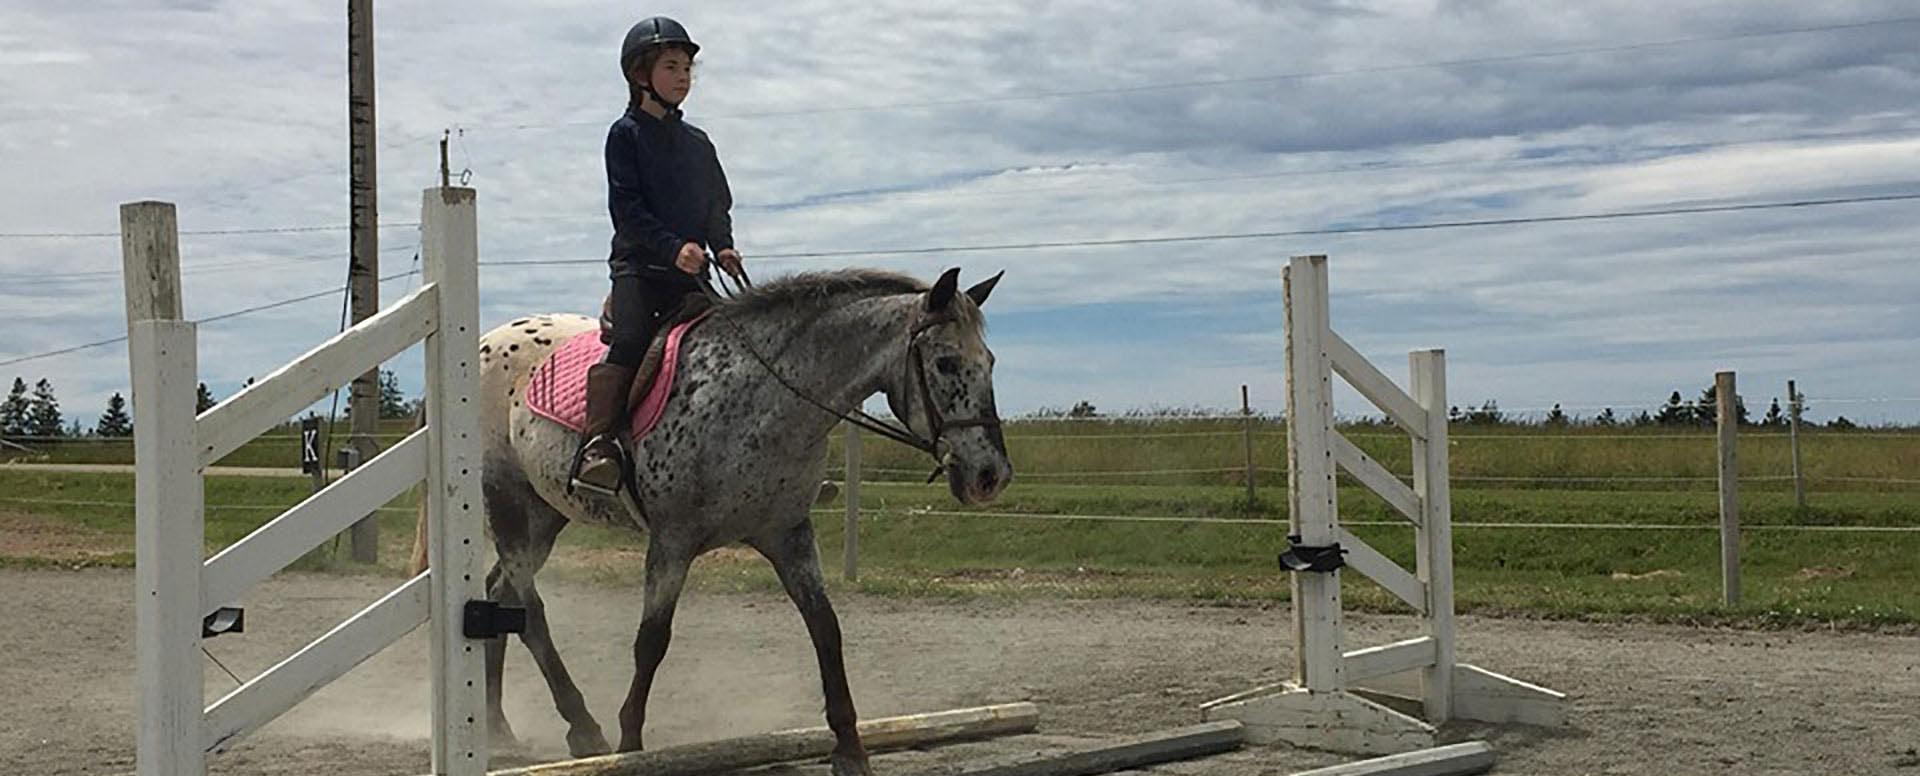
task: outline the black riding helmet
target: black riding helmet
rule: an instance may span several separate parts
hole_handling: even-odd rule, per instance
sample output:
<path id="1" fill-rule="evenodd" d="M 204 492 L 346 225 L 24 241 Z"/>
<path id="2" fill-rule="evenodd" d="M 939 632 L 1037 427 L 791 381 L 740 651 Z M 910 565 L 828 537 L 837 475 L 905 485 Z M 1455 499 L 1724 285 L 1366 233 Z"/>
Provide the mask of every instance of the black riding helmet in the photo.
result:
<path id="1" fill-rule="evenodd" d="M 679 22 L 664 16 L 655 16 L 641 21 L 630 28 L 623 41 L 620 62 L 623 81 L 635 62 L 643 57 L 648 51 L 660 46 L 675 46 L 684 49 L 690 57 L 696 55 L 700 47 L 691 38 L 685 29 Z M 677 108 L 676 104 L 668 102 L 648 83 L 639 87 L 669 109 Z"/>
<path id="2" fill-rule="evenodd" d="M 690 56 L 697 54 L 700 47 L 690 37 L 683 25 L 673 19 L 663 16 L 655 16 L 638 22 L 627 33 L 623 42 L 620 58 L 620 67 L 623 77 L 631 68 L 632 63 L 653 47 L 665 45 L 676 45 L 685 49 Z"/>

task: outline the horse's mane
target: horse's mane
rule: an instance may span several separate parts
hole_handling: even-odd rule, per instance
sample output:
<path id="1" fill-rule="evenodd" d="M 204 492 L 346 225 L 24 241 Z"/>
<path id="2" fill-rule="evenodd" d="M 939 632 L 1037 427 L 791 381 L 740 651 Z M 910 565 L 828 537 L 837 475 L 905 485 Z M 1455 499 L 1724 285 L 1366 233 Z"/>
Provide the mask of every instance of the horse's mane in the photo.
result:
<path id="1" fill-rule="evenodd" d="M 890 295 L 924 293 L 930 286 L 922 280 L 901 273 L 875 269 L 847 269 L 843 270 L 804 272 L 782 277 L 755 286 L 724 304 L 737 314 L 752 316 L 789 314 L 796 309 L 823 309 L 848 300 Z M 957 304 L 956 312 L 961 320 L 980 323 L 979 309 L 969 303 Z"/>

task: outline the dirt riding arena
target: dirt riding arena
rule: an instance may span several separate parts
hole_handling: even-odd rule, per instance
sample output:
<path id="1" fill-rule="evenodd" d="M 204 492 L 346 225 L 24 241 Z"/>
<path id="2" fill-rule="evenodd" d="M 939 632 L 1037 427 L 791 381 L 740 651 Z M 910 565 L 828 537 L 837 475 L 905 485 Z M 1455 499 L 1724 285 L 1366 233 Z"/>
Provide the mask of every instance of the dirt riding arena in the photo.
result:
<path id="1" fill-rule="evenodd" d="M 1497 773 L 1578 774 L 1920 774 L 1920 638 L 1859 633 L 1730 631 L 1666 626 L 1554 623 L 1469 617 L 1462 620 L 1461 655 L 1478 664 L 1553 686 L 1574 696 L 1570 731 L 1450 725 L 1443 739 L 1486 738 L 1499 750 Z M 1199 702 L 1279 678 L 1289 658 L 1285 610 L 1116 601 L 925 601 L 840 595 L 852 685 L 863 716 L 873 717 L 1022 700 L 1041 706 L 1041 734 L 935 750 L 875 756 L 880 774 L 936 771 L 944 765 L 1028 754 L 1085 740 L 1195 723 Z M 12 624 L 0 634 L 0 772 L 12 774 L 111 774 L 131 771 L 133 725 L 131 573 L 122 571 L 0 571 Z M 777 595 L 688 595 L 651 703 L 650 746 L 821 724 L 814 657 L 793 607 Z M 417 632 L 214 762 L 214 773 L 362 775 L 426 771 L 427 687 L 422 632 Z M 285 575 L 266 584 L 248 608 L 248 634 L 211 640 L 213 656 L 242 675 L 258 671 L 393 586 L 386 579 Z M 630 673 L 629 648 L 639 604 L 636 590 L 552 583 L 546 594 L 558 642 L 604 726 L 612 722 Z M 563 732 L 531 660 L 515 644 L 508 664 L 507 709 L 532 751 L 495 758 L 502 765 L 564 757 Z M 1157 768 L 1164 773 L 1282 774 L 1341 758 L 1282 747 Z M 1401 635 L 1411 621 L 1355 616 L 1350 638 L 1362 645 Z M 209 698 L 231 688 L 232 680 L 209 664 Z M 774 769 L 825 774 L 824 764 Z"/>

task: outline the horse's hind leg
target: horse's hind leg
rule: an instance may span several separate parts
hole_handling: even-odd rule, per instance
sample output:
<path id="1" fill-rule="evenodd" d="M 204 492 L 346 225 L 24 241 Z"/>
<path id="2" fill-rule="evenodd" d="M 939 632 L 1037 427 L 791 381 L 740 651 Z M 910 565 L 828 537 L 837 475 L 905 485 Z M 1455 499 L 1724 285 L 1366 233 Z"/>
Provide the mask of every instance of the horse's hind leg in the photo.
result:
<path id="1" fill-rule="evenodd" d="M 773 565 L 784 587 L 801 614 L 814 646 L 821 676 L 828 724 L 837 739 L 831 759 L 834 776 L 866 776 L 871 773 L 866 753 L 857 728 L 857 715 L 849 688 L 843 660 L 841 630 L 835 613 L 827 597 L 810 520 L 803 519 L 784 535 L 754 545 Z"/>
<path id="2" fill-rule="evenodd" d="M 493 598 L 503 604 L 524 606 L 527 614 L 526 630 L 520 637 L 543 674 L 559 713 L 569 724 L 567 739 L 571 756 L 580 757 L 608 753 L 608 744 L 553 643 L 543 601 L 535 583 L 535 576 L 548 558 L 559 534 L 569 521 L 524 484 L 517 488 L 487 487 L 488 509 L 494 525 L 496 546 L 500 554 L 501 589 Z M 503 715 L 498 712 L 499 662 L 504 660 L 504 642 L 488 644 L 489 704 L 497 730 L 508 729 Z M 517 525 L 507 525 L 495 515 L 517 514 L 523 518 Z"/>

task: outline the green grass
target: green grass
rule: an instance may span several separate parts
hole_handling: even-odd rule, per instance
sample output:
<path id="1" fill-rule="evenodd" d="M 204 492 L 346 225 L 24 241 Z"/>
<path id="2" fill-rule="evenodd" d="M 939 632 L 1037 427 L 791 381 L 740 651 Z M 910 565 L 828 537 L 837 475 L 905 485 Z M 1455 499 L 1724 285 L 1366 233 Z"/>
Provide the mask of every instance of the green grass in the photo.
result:
<path id="1" fill-rule="evenodd" d="M 1456 488 L 1454 513 L 1457 602 L 1463 611 L 1551 617 L 1644 617 L 1783 625 L 1823 622 L 1852 626 L 1910 626 L 1920 613 L 1920 534 L 1869 534 L 1768 531 L 1763 526 L 1814 525 L 1920 526 L 1920 501 L 1910 494 L 1863 491 L 1817 493 L 1811 511 L 1797 512 L 1788 493 L 1764 492 L 1743 495 L 1743 549 L 1744 605 L 1721 607 L 1716 496 L 1712 493 Z M 1288 585 L 1273 563 L 1285 535 L 1283 489 L 1264 487 L 1250 512 L 1243 487 L 1190 485 L 1047 485 L 1021 481 L 990 509 L 966 515 L 927 514 L 957 510 L 943 487 L 906 483 L 865 483 L 861 525 L 862 590 L 901 595 L 1022 595 L 1129 596 L 1211 601 L 1283 601 Z M 72 529 L 111 554 L 88 561 L 120 566 L 131 562 L 131 508 L 22 502 L 13 499 L 125 503 L 132 499 L 132 477 L 124 474 L 53 474 L 0 470 L 0 510 Z M 214 477 L 207 479 L 207 500 L 208 510 L 208 549 L 224 546 L 307 493 L 305 480 Z M 568 531 L 554 565 L 556 573 L 638 585 L 640 536 L 582 525 Z M 777 590 L 763 563 L 734 556 L 703 561 L 696 569 L 696 584 L 709 590 Z M 410 494 L 381 514 L 384 568 L 402 564 L 413 532 Z M 1359 525 L 1354 533 L 1404 565 L 1413 562 L 1412 531 L 1406 527 Z M 1356 488 L 1341 489 L 1343 518 L 1351 522 L 1394 520 L 1383 503 Z M 829 509 L 815 516 L 826 567 L 839 569 L 842 516 Z M 1363 610 L 1394 611 L 1401 607 L 1355 574 L 1347 585 L 1350 603 Z M 1474 527 L 1475 523 L 1682 524 L 1679 530 Z M 1051 514 L 1140 515 L 1191 518 L 1191 522 L 1128 522 L 1023 518 Z M 300 569 L 354 569 L 327 546 L 303 559 Z M 47 560 L 29 554 L 0 557 L 0 565 L 46 565 Z"/>
<path id="2" fill-rule="evenodd" d="M 1451 430 L 1450 463 L 1457 487 L 1507 488 L 1713 491 L 1717 465 L 1714 431 L 1710 428 L 1478 426 L 1457 425 Z M 1166 420 L 1117 422 L 1010 421 L 1007 438 L 1017 471 L 1031 482 L 1227 486 L 1244 484 L 1246 457 L 1240 420 Z M 1833 478 L 1920 479 L 1920 429 L 1842 432 L 1808 428 L 1801 436 L 1804 473 L 1814 491 L 1878 490 L 1914 493 L 1913 485 L 1844 482 Z M 1791 457 L 1788 437 L 1778 429 L 1742 429 L 1738 451 L 1746 490 L 1790 492 Z M 81 439 L 35 443 L 36 456 L 0 450 L 0 458 L 64 463 L 130 463 L 131 441 Z M 272 430 L 220 460 L 219 466 L 298 467 L 298 424 Z M 1391 426 L 1352 423 L 1341 430 L 1360 447 L 1392 471 L 1409 471 L 1412 450 L 1404 435 Z M 1285 425 L 1263 420 L 1251 424 L 1257 484 L 1282 488 L 1285 483 Z M 871 441 L 863 449 L 870 479 L 912 481 L 924 478 L 925 456 L 903 447 Z M 381 431 L 387 444 L 411 430 L 412 419 L 382 420 Z M 1086 472 L 1131 472 L 1168 470 L 1214 470 L 1202 473 L 1092 475 Z M 841 461 L 840 434 L 833 437 L 830 461 Z M 343 419 L 335 430 L 343 440 L 347 425 Z"/>

